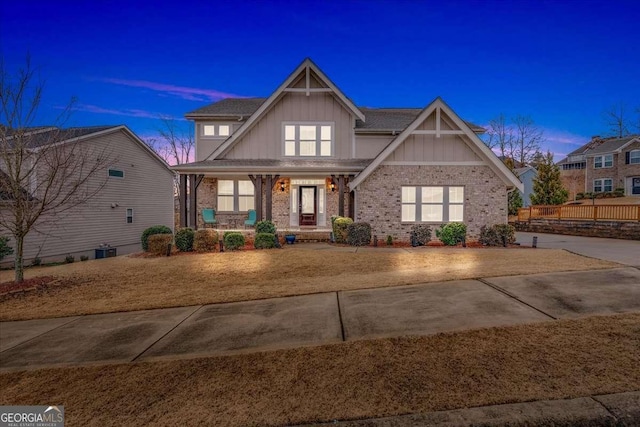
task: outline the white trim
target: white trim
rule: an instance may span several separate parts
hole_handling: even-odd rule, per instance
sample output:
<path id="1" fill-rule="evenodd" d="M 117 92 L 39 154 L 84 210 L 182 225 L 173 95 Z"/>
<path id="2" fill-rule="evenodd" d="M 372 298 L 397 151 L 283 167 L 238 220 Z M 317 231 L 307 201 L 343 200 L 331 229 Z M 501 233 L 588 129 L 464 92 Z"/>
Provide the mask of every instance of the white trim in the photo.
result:
<path id="1" fill-rule="evenodd" d="M 633 143 L 638 142 L 640 142 L 640 138 L 637 137 L 632 139 L 620 147 L 615 151 L 620 152 L 623 150 L 628 146 Z"/>
<path id="2" fill-rule="evenodd" d="M 286 88 L 282 91 L 284 92 L 293 93 L 305 93 L 307 97 L 308 96 L 312 93 L 328 93 L 333 92 L 333 90 L 329 88 Z"/>
<path id="3" fill-rule="evenodd" d="M 335 152 L 335 122 L 307 121 L 283 121 L 281 124 L 281 157 L 284 159 L 331 159 L 336 157 Z M 303 156 L 299 154 L 300 150 L 300 137 L 299 130 L 300 126 L 316 126 L 316 153 L 321 153 L 321 146 L 322 140 L 320 127 L 325 126 L 331 126 L 331 154 L 328 156 L 322 156 L 318 154 L 311 156 Z M 295 126 L 295 154 L 288 156 L 285 154 L 286 150 L 286 136 L 285 127 L 287 126 Z"/>
<path id="4" fill-rule="evenodd" d="M 276 101 L 283 94 L 285 89 L 296 79 L 305 68 L 312 69 L 315 73 L 333 92 L 338 99 L 357 117 L 364 122 L 365 118 L 364 114 L 353 104 L 309 58 L 306 58 L 285 80 L 240 127 L 236 132 L 211 153 L 205 160 L 212 160 L 217 158 L 223 154 L 242 136 L 250 129 L 253 125 Z"/>
<path id="5" fill-rule="evenodd" d="M 380 164 L 384 165 L 405 166 L 418 166 L 422 165 L 429 166 L 488 166 L 487 162 L 481 161 L 455 161 L 451 162 L 435 161 L 385 161 Z"/>
<path id="6" fill-rule="evenodd" d="M 438 138 L 442 135 L 465 135 L 465 132 L 461 130 L 416 130 L 412 132 L 412 135 L 434 135 Z"/>
<path id="7" fill-rule="evenodd" d="M 126 208 L 125 211 L 125 224 L 133 224 L 134 222 L 134 208 Z M 128 221 L 129 216 L 127 212 L 131 211 L 131 222 Z"/>
<path id="8" fill-rule="evenodd" d="M 455 114 L 439 96 L 423 110 L 410 125 L 385 147 L 371 163 L 359 174 L 354 179 L 349 185 L 350 189 L 353 190 L 365 179 L 409 137 L 426 118 L 438 108 L 444 109 L 445 114 L 450 118 L 459 129 L 463 130 L 471 142 L 471 144 L 467 144 L 477 155 L 487 160 L 487 164 L 503 181 L 509 187 L 514 187 L 522 191 L 524 188 L 522 183 L 497 157 L 479 138 L 469 127 L 468 125 Z"/>

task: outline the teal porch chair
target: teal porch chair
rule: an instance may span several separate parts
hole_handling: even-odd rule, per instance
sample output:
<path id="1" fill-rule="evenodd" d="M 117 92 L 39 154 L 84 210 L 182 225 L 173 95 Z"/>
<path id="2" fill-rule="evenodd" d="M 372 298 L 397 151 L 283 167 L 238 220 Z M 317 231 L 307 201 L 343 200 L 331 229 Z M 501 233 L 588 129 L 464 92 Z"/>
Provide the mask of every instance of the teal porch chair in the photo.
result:
<path id="1" fill-rule="evenodd" d="M 245 228 L 249 226 L 252 227 L 254 227 L 255 226 L 257 217 L 256 216 L 256 211 L 254 210 L 248 210 L 248 217 L 244 224 L 245 224 Z"/>
<path id="2" fill-rule="evenodd" d="M 215 210 L 213 209 L 203 209 L 202 212 L 202 216 L 205 227 L 208 225 L 215 226 L 216 222 L 217 223 L 215 215 Z"/>

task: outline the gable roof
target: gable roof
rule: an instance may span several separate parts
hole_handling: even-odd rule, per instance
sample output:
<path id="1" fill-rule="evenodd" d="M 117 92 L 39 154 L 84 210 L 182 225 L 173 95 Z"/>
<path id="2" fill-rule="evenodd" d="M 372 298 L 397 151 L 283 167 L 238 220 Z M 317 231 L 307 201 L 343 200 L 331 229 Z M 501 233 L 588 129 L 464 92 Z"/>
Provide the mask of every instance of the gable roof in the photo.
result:
<path id="1" fill-rule="evenodd" d="M 316 76 L 326 84 L 331 91 L 355 117 L 365 121 L 364 115 L 353 103 L 317 66 L 310 58 L 306 58 L 285 80 L 258 108 L 241 126 L 237 131 L 224 142 L 211 154 L 206 159 L 214 159 L 233 145 L 241 136 L 245 134 L 260 117 L 269 110 L 269 109 L 282 95 L 285 91 L 297 78 L 304 70 L 309 75 L 310 71 L 314 72 Z"/>
<path id="2" fill-rule="evenodd" d="M 423 108 L 387 108 L 357 107 L 364 114 L 366 121 L 356 120 L 355 130 L 365 133 L 369 131 L 378 132 L 399 132 L 406 128 L 421 112 Z M 186 114 L 185 117 L 191 119 L 237 117 L 250 116 L 262 105 L 267 98 L 227 98 L 222 100 L 208 105 L 192 111 Z M 476 133 L 484 133 L 485 129 L 482 127 L 467 121 L 464 122 Z"/>
<path id="3" fill-rule="evenodd" d="M 520 177 L 524 174 L 530 171 L 531 171 L 536 174 L 537 174 L 537 170 L 534 168 L 530 166 L 526 166 L 521 168 L 515 168 L 514 170 L 514 174 L 515 172 L 516 176 Z"/>
<path id="4" fill-rule="evenodd" d="M 610 137 L 606 138 L 594 137 L 591 140 L 575 150 L 569 153 L 566 158 L 557 163 L 559 164 L 568 162 L 568 157 L 576 155 L 593 155 L 616 152 L 621 150 L 628 145 L 633 142 L 640 139 L 640 135 L 630 135 L 622 138 L 616 137 Z"/>
<path id="5" fill-rule="evenodd" d="M 390 155 L 426 120 L 436 109 L 441 109 L 470 140 L 473 144 L 472 149 L 487 160 L 488 164 L 502 179 L 508 185 L 523 190 L 523 185 L 517 178 L 478 137 L 464 121 L 458 117 L 452 109 L 438 96 L 435 100 L 425 107 L 419 115 L 414 119 L 412 123 L 384 148 L 374 160 L 359 174 L 354 179 L 349 185 L 352 190 L 355 188 L 365 179 Z"/>

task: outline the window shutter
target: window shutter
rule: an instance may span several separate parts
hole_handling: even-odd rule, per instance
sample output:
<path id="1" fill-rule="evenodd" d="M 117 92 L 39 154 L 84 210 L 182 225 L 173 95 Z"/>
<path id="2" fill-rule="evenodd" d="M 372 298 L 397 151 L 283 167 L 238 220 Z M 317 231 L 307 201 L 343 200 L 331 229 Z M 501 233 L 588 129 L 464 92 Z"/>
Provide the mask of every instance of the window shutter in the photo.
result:
<path id="1" fill-rule="evenodd" d="M 630 152 L 626 152 L 625 155 L 625 164 L 630 164 Z"/>

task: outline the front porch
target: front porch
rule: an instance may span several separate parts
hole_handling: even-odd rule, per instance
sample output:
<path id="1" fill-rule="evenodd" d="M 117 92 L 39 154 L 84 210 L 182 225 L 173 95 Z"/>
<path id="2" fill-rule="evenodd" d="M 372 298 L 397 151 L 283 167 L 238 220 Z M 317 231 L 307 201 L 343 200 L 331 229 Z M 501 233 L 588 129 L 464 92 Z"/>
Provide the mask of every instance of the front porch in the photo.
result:
<path id="1" fill-rule="evenodd" d="M 180 193 L 188 196 L 180 199 L 180 226 L 195 228 L 212 227 L 222 232 L 230 230 L 242 231 L 254 228 L 245 226 L 249 210 L 255 210 L 256 223 L 262 220 L 271 220 L 276 226 L 279 233 L 290 231 L 305 236 L 311 232 L 309 240 L 326 241 L 331 230 L 331 216 L 348 216 L 352 218 L 355 211 L 354 202 L 354 193 L 348 189 L 348 182 L 355 175 L 336 174 L 285 176 L 278 174 L 254 174 L 242 175 L 212 174 L 180 174 Z M 203 209 L 215 209 L 215 225 L 204 224 L 202 216 Z M 320 237 L 316 238 L 315 233 L 319 233 Z"/>

